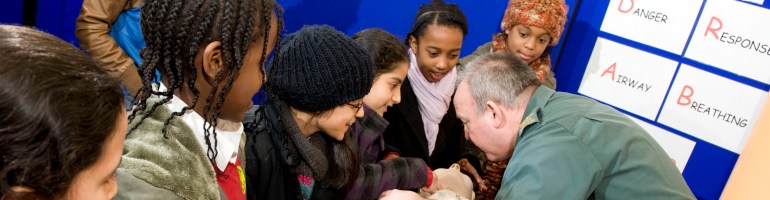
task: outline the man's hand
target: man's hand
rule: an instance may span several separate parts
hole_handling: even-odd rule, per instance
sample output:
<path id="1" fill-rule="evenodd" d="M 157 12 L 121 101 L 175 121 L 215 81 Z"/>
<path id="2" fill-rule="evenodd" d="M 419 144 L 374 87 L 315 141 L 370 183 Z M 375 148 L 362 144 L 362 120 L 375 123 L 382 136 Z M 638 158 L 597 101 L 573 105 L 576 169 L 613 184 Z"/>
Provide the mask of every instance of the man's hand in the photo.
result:
<path id="1" fill-rule="evenodd" d="M 471 176 L 471 177 L 477 185 L 480 191 L 483 191 L 487 189 L 486 185 L 485 185 L 483 180 L 478 173 L 471 163 L 465 158 L 462 158 L 456 163 L 460 165 L 460 167 L 462 172 L 467 174 Z"/>

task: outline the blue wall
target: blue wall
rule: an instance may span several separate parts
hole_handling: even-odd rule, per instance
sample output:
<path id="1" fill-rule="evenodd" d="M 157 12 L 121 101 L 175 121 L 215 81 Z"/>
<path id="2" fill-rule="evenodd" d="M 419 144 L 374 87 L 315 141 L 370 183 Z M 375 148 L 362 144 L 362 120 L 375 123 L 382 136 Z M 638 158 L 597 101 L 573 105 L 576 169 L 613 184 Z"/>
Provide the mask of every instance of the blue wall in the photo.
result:
<path id="1" fill-rule="evenodd" d="M 290 33 L 296 31 L 306 24 L 329 24 L 341 31 L 351 35 L 361 30 L 372 27 L 377 27 L 387 30 L 403 40 L 406 34 L 410 29 L 419 6 L 430 1 L 399 0 L 381 1 L 339 0 L 329 4 L 329 1 L 315 0 L 288 0 L 279 2 L 285 9 L 286 32 Z M 479 46 L 490 41 L 493 34 L 499 31 L 500 22 L 508 0 L 489 1 L 467 0 L 449 0 L 446 2 L 458 4 L 463 11 L 469 23 L 469 33 L 466 37 L 461 52 L 463 56 L 471 53 Z M 559 55 L 560 46 L 556 46 L 553 52 L 554 61 Z M 571 8 L 575 8 L 578 0 L 566 0 Z M 571 14 L 573 9 L 569 9 Z"/>
<path id="2" fill-rule="evenodd" d="M 286 32 L 290 33 L 297 30 L 306 24 L 329 24 L 341 31 L 351 35 L 361 30 L 372 27 L 377 27 L 387 30 L 402 40 L 411 27 L 415 15 L 421 4 L 428 1 L 401 0 L 381 1 L 344 0 L 331 2 L 320 0 L 287 0 L 280 2 L 285 9 Z M 461 54 L 466 55 L 472 52 L 478 46 L 491 40 L 491 35 L 499 29 L 499 23 L 506 5 L 507 1 L 492 1 L 482 4 L 472 0 L 460 1 L 452 1 L 458 4 L 464 12 L 469 22 L 469 33 L 465 40 Z"/>
<path id="3" fill-rule="evenodd" d="M 83 0 L 38 0 L 38 6 L 36 18 L 36 27 L 42 30 L 58 36 L 64 40 L 78 46 L 77 39 L 74 34 L 75 30 L 75 21 L 79 13 Z"/>
<path id="4" fill-rule="evenodd" d="M 0 23 L 7 24 L 21 24 L 22 22 L 23 8 L 24 2 L 21 0 L 8 0 L 10 1 L 5 1 L 3 6 L 1 7 L 0 8 Z"/>
<path id="5" fill-rule="evenodd" d="M 285 10 L 286 33 L 292 33 L 307 24 L 328 24 L 349 35 L 366 28 L 375 27 L 387 30 L 402 39 L 412 24 L 413 19 L 420 5 L 429 1 L 400 0 L 384 1 L 338 0 L 333 2 L 320 0 L 278 0 Z M 469 21 L 469 33 L 465 40 L 461 54 L 466 55 L 472 52 L 476 47 L 491 40 L 491 36 L 499 30 L 499 25 L 507 0 L 486 1 L 482 2 L 474 0 L 446 0 L 450 3 L 457 3 L 464 12 Z M 38 4 L 35 27 L 58 36 L 66 41 L 77 45 L 77 40 L 74 35 L 74 22 L 80 10 L 82 0 L 38 0 Z M 21 24 L 24 0 L 8 0 L 0 10 L 0 23 Z M 575 8 L 576 0 L 567 0 L 571 8 Z M 558 47 L 555 52 L 554 58 L 558 57 Z"/>
<path id="6" fill-rule="evenodd" d="M 83 0 L 5 0 L 0 8 L 0 23 L 5 24 L 23 25 L 24 3 L 37 2 L 37 8 L 29 11 L 34 17 L 35 27 L 39 29 L 57 36 L 77 46 L 77 40 L 74 34 L 75 28 L 75 20 L 79 13 L 81 6 Z"/>

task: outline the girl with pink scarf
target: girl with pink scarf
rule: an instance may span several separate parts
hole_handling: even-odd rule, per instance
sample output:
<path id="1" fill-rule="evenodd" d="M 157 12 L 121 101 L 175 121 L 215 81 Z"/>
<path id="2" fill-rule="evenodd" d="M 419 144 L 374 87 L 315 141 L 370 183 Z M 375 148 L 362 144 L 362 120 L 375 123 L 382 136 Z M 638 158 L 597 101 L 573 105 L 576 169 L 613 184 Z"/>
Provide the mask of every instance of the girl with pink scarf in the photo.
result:
<path id="1" fill-rule="evenodd" d="M 388 110 L 383 117 L 390 122 L 384 134 L 385 143 L 399 152 L 400 156 L 422 158 L 432 169 L 447 168 L 456 162 L 473 180 L 482 180 L 477 172 L 478 166 L 478 159 L 462 147 L 465 142 L 463 126 L 462 122 L 457 119 L 451 100 L 454 93 L 457 75 L 457 65 L 464 37 L 468 33 L 467 23 L 464 15 L 458 6 L 454 4 L 447 4 L 439 0 L 435 0 L 428 4 L 422 5 L 415 18 L 414 24 L 406 37 L 405 43 L 409 47 L 410 61 L 407 77 L 401 88 L 401 103 Z"/>

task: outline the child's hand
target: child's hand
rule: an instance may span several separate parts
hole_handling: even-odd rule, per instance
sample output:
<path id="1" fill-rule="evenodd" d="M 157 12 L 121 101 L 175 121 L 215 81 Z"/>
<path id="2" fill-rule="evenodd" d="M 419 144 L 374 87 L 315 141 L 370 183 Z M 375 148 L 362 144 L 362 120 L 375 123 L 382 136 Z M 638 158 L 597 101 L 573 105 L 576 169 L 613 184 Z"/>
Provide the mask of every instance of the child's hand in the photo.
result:
<path id="1" fill-rule="evenodd" d="M 458 160 L 457 164 L 459 164 L 462 172 L 469 175 L 473 181 L 475 183 L 476 183 L 480 191 L 483 191 L 487 189 L 486 185 L 485 185 L 483 180 L 478 173 L 471 163 L 465 158 Z"/>
<path id="2" fill-rule="evenodd" d="M 379 199 L 384 200 L 425 200 L 418 194 L 410 191 L 400 190 L 394 190 L 396 189 L 392 190 L 386 191 L 382 193 Z"/>
<path id="3" fill-rule="evenodd" d="M 399 158 L 400 157 L 399 154 L 392 152 L 388 153 L 383 159 L 384 160 L 388 160 L 396 158 Z"/>
<path id="4" fill-rule="evenodd" d="M 430 194 L 432 194 L 438 191 L 443 189 L 443 188 L 440 183 L 439 180 L 438 176 L 434 173 L 432 172 L 430 173 L 433 173 L 433 179 L 431 183 L 430 187 L 422 187 L 420 188 L 422 192 L 426 192 Z"/>

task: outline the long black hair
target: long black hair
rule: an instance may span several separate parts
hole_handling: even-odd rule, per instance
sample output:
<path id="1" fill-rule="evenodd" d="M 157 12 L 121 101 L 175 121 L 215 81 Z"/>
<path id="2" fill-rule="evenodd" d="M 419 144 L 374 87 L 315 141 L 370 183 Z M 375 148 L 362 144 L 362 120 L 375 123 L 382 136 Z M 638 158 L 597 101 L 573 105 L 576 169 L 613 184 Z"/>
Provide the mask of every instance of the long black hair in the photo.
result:
<path id="1" fill-rule="evenodd" d="M 430 25 L 439 25 L 458 28 L 463 32 L 463 36 L 468 35 L 468 27 L 466 17 L 460 8 L 455 4 L 447 4 L 442 1 L 444 0 L 432 0 L 430 3 L 421 5 L 419 10 L 416 15 L 412 27 L 405 37 L 405 45 L 409 46 L 409 41 L 412 36 L 418 41 L 425 33 L 425 29 Z"/>
<path id="2" fill-rule="evenodd" d="M 375 68 L 375 78 L 382 74 L 391 72 L 397 69 L 400 62 L 409 62 L 409 58 L 406 46 L 399 41 L 394 35 L 382 29 L 376 28 L 369 28 L 358 32 L 353 35 L 352 38 L 357 44 L 367 50 L 367 51 L 373 59 Z"/>
<path id="3" fill-rule="evenodd" d="M 195 87 L 197 73 L 194 63 L 195 56 L 201 48 L 214 41 L 220 41 L 223 55 L 223 70 L 218 71 L 214 78 L 218 80 L 226 76 L 226 83 L 216 99 L 216 89 L 207 95 L 205 99 L 206 106 L 202 116 L 207 123 L 204 127 L 207 157 L 212 161 L 217 156 L 216 141 L 209 141 L 209 135 L 216 135 L 217 119 L 228 92 L 243 63 L 243 59 L 249 47 L 261 43 L 263 50 L 259 63 L 262 74 L 262 83 L 266 81 L 263 67 L 267 59 L 267 51 L 272 13 L 276 13 L 278 24 L 278 40 L 279 42 L 283 25 L 281 7 L 273 0 L 146 0 L 142 9 L 141 26 L 147 47 L 140 51 L 143 61 L 139 71 L 142 78 L 143 87 L 139 91 L 133 104 L 136 106 L 128 120 L 133 121 L 138 111 L 147 110 L 143 117 L 130 129 L 129 134 L 160 106 L 172 99 L 174 92 L 186 87 L 193 95 L 192 103 L 178 112 L 174 112 L 164 123 L 163 133 L 166 137 L 166 127 L 174 116 L 180 116 L 197 105 L 201 93 Z M 155 70 L 159 71 L 167 89 L 163 91 L 154 91 L 150 81 L 158 78 L 155 74 Z M 148 110 L 147 100 L 153 95 L 163 96 L 161 103 L 152 105 Z M 213 88 L 219 87 L 218 82 L 214 81 Z M 276 49 L 281 48 L 276 44 Z"/>
<path id="4" fill-rule="evenodd" d="M 109 137 L 119 137 L 115 133 L 119 117 L 124 112 L 123 95 L 117 80 L 101 69 L 94 60 L 72 45 L 52 35 L 30 28 L 0 24 L 0 115 L 0 199 L 56 199 L 64 196 L 79 173 L 96 163 L 103 153 L 104 145 Z M 32 191 L 13 191 L 14 186 L 26 187 Z"/>

